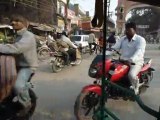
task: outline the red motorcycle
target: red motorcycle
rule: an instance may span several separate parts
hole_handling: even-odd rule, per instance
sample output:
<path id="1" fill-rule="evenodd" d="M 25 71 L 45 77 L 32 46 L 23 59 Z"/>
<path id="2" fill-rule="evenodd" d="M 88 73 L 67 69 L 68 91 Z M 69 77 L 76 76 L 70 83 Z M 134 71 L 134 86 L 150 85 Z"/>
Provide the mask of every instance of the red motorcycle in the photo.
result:
<path id="1" fill-rule="evenodd" d="M 102 55 L 97 55 L 90 65 L 89 72 L 88 71 L 89 76 L 96 79 L 93 83 L 84 87 L 79 95 L 76 100 L 74 108 L 75 115 L 77 119 L 78 120 L 85 120 L 92 119 L 94 113 L 97 107 L 99 106 L 101 93 L 101 87 L 102 69 L 102 65 L 103 61 L 102 60 Z M 105 75 L 107 80 L 111 81 L 110 82 L 118 85 L 125 88 L 129 89 L 131 88 L 129 88 L 131 84 L 129 80 L 128 79 L 129 65 L 125 63 L 127 62 L 119 59 L 113 59 L 113 56 L 111 55 L 106 55 L 106 59 L 105 62 L 106 64 L 105 69 L 106 73 Z M 149 83 L 150 83 L 153 77 L 153 72 L 154 70 L 151 66 L 152 59 L 148 58 L 145 58 L 144 61 L 145 61 L 143 66 L 141 70 L 138 75 L 139 80 L 141 85 L 139 89 L 140 93 L 140 94 L 145 91 L 149 87 Z M 133 100 L 133 98 L 117 88 L 114 87 L 106 84 L 105 91 L 106 89 L 106 94 L 109 99 L 119 99 L 121 98 L 125 100 Z M 117 52 L 117 53 L 119 52 L 113 49 L 111 49 Z"/>

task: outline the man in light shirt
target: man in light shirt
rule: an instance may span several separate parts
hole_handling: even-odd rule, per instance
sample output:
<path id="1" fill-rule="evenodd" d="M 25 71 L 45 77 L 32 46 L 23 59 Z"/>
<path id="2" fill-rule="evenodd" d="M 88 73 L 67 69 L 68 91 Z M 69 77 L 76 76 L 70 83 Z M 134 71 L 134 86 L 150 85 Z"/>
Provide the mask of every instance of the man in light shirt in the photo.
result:
<path id="1" fill-rule="evenodd" d="M 71 64 L 75 64 L 76 58 L 76 52 L 77 46 L 73 44 L 75 43 L 71 42 L 71 41 L 67 36 L 66 32 L 64 32 L 66 31 L 62 32 L 62 37 L 61 38 L 66 44 L 67 42 L 67 44 L 69 47 L 64 48 L 64 52 L 65 50 L 69 55 L 71 62 L 72 60 Z"/>
<path id="2" fill-rule="evenodd" d="M 139 93 L 139 80 L 137 76 L 141 69 L 143 65 L 144 61 L 144 55 L 145 51 L 146 43 L 145 39 L 139 35 L 136 34 L 136 24 L 132 22 L 128 23 L 126 23 L 125 28 L 126 29 L 125 33 L 126 35 L 121 38 L 112 48 L 116 49 L 121 51 L 121 55 L 120 59 L 125 60 L 127 60 L 129 63 L 135 63 L 135 65 L 132 65 L 130 64 L 130 70 L 128 74 L 129 79 L 132 85 L 130 88 L 134 89 L 136 95 L 137 94 Z"/>
<path id="3" fill-rule="evenodd" d="M 89 35 L 88 43 L 89 45 L 90 53 L 92 53 L 92 50 L 95 51 L 96 49 L 96 40 L 95 35 L 92 31 Z M 94 45 L 93 50 L 92 47 L 92 45 Z"/>

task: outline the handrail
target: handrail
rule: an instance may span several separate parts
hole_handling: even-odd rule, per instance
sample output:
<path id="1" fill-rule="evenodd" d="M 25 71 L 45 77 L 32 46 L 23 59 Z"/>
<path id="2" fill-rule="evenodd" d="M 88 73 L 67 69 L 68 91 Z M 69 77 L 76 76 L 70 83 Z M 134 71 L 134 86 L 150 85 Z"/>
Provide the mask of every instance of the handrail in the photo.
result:
<path id="1" fill-rule="evenodd" d="M 135 99 L 138 104 L 143 110 L 156 118 L 158 119 L 156 120 L 160 120 L 160 111 L 156 112 L 158 111 L 156 111 L 144 104 L 140 97 L 140 96 L 134 94 L 134 92 L 125 88 L 122 87 L 112 82 L 111 83 L 107 78 L 106 82 L 105 80 L 106 84 L 109 84 L 113 87 L 115 87 L 124 92 L 130 95 Z"/>

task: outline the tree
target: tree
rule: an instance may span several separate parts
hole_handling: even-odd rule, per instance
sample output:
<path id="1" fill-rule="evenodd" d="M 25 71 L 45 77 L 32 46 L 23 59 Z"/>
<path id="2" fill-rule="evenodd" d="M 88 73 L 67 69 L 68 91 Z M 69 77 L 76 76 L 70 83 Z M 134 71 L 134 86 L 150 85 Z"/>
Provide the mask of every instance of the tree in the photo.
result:
<path id="1" fill-rule="evenodd" d="M 157 30 L 159 28 L 160 20 L 160 9 L 155 7 L 146 7 L 142 8 L 136 8 L 131 10 L 131 17 L 126 21 L 132 21 L 136 23 L 138 25 L 148 25 L 150 26 L 148 30 L 147 28 L 147 32 Z"/>

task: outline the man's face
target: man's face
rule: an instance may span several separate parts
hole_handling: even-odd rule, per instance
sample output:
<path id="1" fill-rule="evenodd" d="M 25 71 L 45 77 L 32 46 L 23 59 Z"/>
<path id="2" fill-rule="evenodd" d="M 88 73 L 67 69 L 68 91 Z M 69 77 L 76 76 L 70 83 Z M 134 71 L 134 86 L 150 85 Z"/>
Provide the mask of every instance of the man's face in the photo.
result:
<path id="1" fill-rule="evenodd" d="M 130 39 L 134 36 L 135 32 L 136 31 L 132 28 L 126 28 L 126 29 L 125 33 L 128 38 Z"/>
<path id="2" fill-rule="evenodd" d="M 13 21 L 15 20 L 11 21 L 11 25 L 13 26 L 13 30 L 14 29 L 17 31 L 23 29 L 25 27 L 23 23 L 20 21 Z"/>

